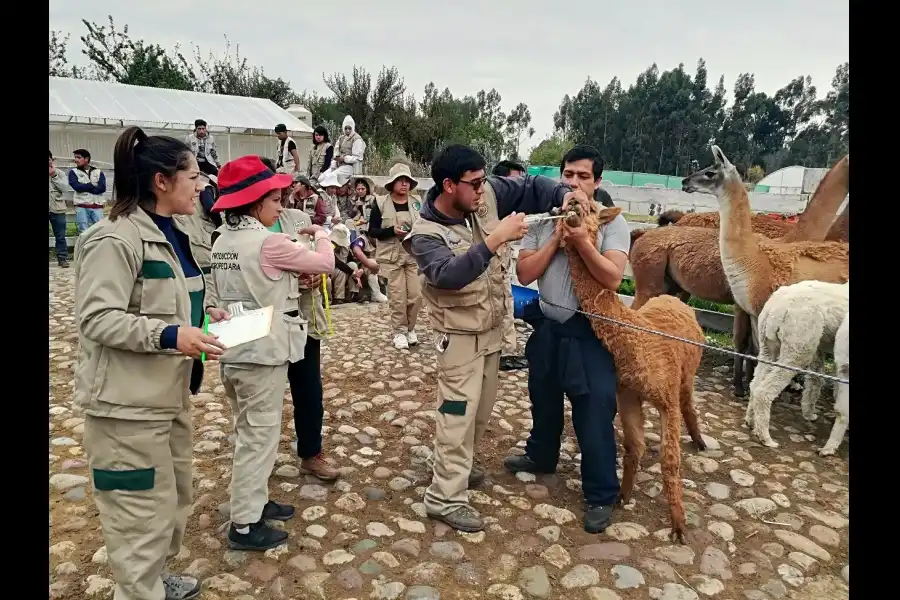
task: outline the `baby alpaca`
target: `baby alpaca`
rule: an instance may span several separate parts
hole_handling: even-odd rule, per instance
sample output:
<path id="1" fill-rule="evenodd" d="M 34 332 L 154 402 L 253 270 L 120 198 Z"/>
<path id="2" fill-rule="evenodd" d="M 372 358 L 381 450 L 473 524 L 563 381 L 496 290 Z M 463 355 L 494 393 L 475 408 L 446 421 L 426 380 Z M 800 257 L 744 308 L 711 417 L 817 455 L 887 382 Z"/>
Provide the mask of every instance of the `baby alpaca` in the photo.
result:
<path id="1" fill-rule="evenodd" d="M 821 371 L 826 353 L 834 347 L 836 333 L 849 309 L 849 283 L 838 284 L 809 280 L 780 288 L 773 293 L 760 313 L 758 321 L 759 358 L 813 371 Z M 746 423 L 763 445 L 774 448 L 779 446 L 770 436 L 769 427 L 772 402 L 792 380 L 795 372 L 759 362 L 750 387 L 750 398 L 745 417 Z M 820 377 L 806 376 L 801 404 L 802 414 L 808 420 L 815 419 L 815 404 L 823 383 Z"/>
<path id="2" fill-rule="evenodd" d="M 841 443 L 849 424 L 849 384 L 835 383 L 835 406 L 836 418 L 827 443 L 820 449 L 819 454 L 823 456 L 834 455 Z M 849 313 L 847 313 L 836 335 L 834 350 L 834 357 L 837 376 L 843 379 L 849 380 Z"/>
<path id="3" fill-rule="evenodd" d="M 661 422 L 662 469 L 666 496 L 669 504 L 672 539 L 684 544 L 686 525 L 682 486 L 680 437 L 682 418 L 690 437 L 698 449 L 705 450 L 693 401 L 694 377 L 700 362 L 702 350 L 699 346 L 684 343 L 594 317 L 591 321 L 593 332 L 613 356 L 617 374 L 617 403 L 623 431 L 623 443 L 625 452 L 620 497 L 627 504 L 633 490 L 635 477 L 645 448 L 643 403 L 648 402 L 658 410 Z M 638 311 L 627 307 L 613 290 L 605 289 L 592 278 L 582 258 L 574 248 L 567 247 L 570 269 L 576 294 L 584 311 L 647 329 L 664 332 L 698 342 L 706 341 L 692 308 L 672 296 L 659 296 L 648 301 Z M 568 205 L 567 224 L 577 227 L 583 220 L 591 240 L 595 239 L 599 226 L 612 220 L 621 212 L 620 208 L 600 208 L 590 200 L 584 203 L 574 200 Z"/>

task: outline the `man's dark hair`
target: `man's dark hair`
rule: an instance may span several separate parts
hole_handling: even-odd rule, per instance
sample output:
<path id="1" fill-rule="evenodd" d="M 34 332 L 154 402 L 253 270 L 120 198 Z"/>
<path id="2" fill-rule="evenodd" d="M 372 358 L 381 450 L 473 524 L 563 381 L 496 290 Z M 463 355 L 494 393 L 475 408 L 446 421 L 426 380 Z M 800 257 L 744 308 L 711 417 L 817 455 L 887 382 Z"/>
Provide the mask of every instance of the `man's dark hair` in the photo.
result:
<path id="1" fill-rule="evenodd" d="M 200 126 L 207 127 L 207 123 L 205 120 L 201 119 L 196 119 L 194 123 L 194 125 L 195 129 Z"/>
<path id="2" fill-rule="evenodd" d="M 92 159 L 91 158 L 91 155 L 89 151 L 85 149 L 77 149 L 73 151 L 73 156 L 76 156 L 84 158 L 88 160 Z"/>
<path id="3" fill-rule="evenodd" d="M 517 171 L 524 174 L 528 171 L 524 166 L 516 162 L 509 160 L 502 160 L 492 169 L 492 175 L 499 176 L 508 177 L 511 171 Z"/>
<path id="4" fill-rule="evenodd" d="M 258 156 L 261 162 L 272 172 L 276 172 L 276 167 L 274 161 L 267 157 Z"/>
<path id="5" fill-rule="evenodd" d="M 274 128 L 274 132 L 278 133 L 287 131 L 287 128 L 285 124 L 277 124 Z"/>
<path id="6" fill-rule="evenodd" d="M 431 176 L 440 193 L 443 189 L 443 180 L 450 179 L 453 183 L 458 183 L 464 174 L 469 171 L 483 170 L 486 166 L 484 158 L 475 150 L 468 146 L 460 144 L 451 144 L 442 149 L 434 158 L 431 167 Z"/>
<path id="7" fill-rule="evenodd" d="M 595 181 L 602 176 L 604 165 L 603 159 L 599 151 L 594 147 L 587 145 L 576 145 L 564 155 L 560 164 L 560 170 L 563 171 L 566 163 L 587 159 L 593 160 L 593 173 Z"/>

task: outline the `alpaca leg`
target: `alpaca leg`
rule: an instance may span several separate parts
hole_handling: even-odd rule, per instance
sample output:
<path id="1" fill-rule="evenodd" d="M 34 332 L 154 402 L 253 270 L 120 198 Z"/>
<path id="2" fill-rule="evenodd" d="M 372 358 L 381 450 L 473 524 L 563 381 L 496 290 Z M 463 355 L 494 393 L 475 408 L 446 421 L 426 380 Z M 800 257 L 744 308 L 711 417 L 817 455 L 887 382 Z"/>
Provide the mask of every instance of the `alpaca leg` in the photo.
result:
<path id="1" fill-rule="evenodd" d="M 756 357 L 759 355 L 759 344 L 755 332 L 751 331 L 749 336 L 749 340 L 747 354 Z M 745 367 L 747 386 L 754 376 L 757 364 L 756 360 L 746 360 Z"/>
<path id="2" fill-rule="evenodd" d="M 622 424 L 624 453 L 623 462 L 623 474 L 620 489 L 620 497 L 622 504 L 628 504 L 633 490 L 635 476 L 640 467 L 640 462 L 645 449 L 644 422 L 641 399 L 638 395 L 627 391 L 620 391 L 617 397 L 619 416 Z"/>
<path id="3" fill-rule="evenodd" d="M 827 442 L 819 451 L 819 455 L 826 456 L 835 454 L 843 439 L 845 433 L 849 425 L 849 385 L 841 383 L 837 383 L 835 389 L 835 403 L 836 419 Z M 845 377 L 845 375 L 839 373 L 840 377 Z"/>
<path id="4" fill-rule="evenodd" d="M 681 412 L 688 433 L 698 450 L 702 451 L 706 450 L 706 445 L 702 438 L 698 420 L 698 416 L 693 401 L 693 375 L 684 373 L 680 391 L 680 404 Z"/>
<path id="5" fill-rule="evenodd" d="M 676 395 L 678 391 L 673 389 L 665 405 L 658 405 L 661 417 L 661 428 L 662 468 L 664 488 L 669 505 L 671 521 L 671 541 L 685 544 L 686 525 L 681 474 L 680 426 L 681 418 Z"/>
<path id="6" fill-rule="evenodd" d="M 733 324 L 733 341 L 736 351 L 744 354 L 748 353 L 749 343 L 751 337 L 751 328 L 749 315 L 735 305 Z M 734 357 L 733 378 L 734 395 L 737 397 L 742 397 L 746 395 L 746 390 L 744 386 L 744 359 L 740 357 Z"/>
<path id="7" fill-rule="evenodd" d="M 804 388 L 801 399 L 801 411 L 803 418 L 809 421 L 813 421 L 817 419 L 816 405 L 824 382 L 820 377 L 806 375 L 804 378 Z M 816 372 L 821 372 L 824 365 L 824 358 L 821 353 L 817 353 L 815 358 L 807 369 Z"/>
<path id="8" fill-rule="evenodd" d="M 748 409 L 748 414 L 753 419 L 750 423 L 753 435 L 757 437 L 764 446 L 775 448 L 780 446 L 771 438 L 769 430 L 771 407 L 774 400 L 792 380 L 793 372 L 776 367 L 760 364 L 757 368 L 757 373 L 750 385 L 750 399 Z"/>

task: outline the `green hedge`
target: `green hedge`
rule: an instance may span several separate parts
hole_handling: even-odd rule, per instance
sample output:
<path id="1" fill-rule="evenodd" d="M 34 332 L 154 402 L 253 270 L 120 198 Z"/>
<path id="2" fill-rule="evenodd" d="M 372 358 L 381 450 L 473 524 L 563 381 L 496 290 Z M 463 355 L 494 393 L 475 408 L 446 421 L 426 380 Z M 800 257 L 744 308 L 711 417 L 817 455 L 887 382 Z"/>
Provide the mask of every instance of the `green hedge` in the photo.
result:
<path id="1" fill-rule="evenodd" d="M 735 313 L 733 305 L 720 304 L 692 297 L 688 301 L 688 305 L 695 308 L 717 312 L 731 314 Z M 630 279 L 623 279 L 619 287 L 618 292 L 623 295 L 634 296 L 635 290 L 634 281 Z"/>

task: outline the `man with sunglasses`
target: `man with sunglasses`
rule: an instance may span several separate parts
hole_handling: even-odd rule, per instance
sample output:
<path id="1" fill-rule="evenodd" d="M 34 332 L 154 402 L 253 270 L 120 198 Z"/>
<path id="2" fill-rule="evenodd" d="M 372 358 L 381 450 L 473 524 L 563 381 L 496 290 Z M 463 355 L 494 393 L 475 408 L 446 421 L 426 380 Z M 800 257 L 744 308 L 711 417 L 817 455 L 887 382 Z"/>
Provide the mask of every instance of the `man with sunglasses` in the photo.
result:
<path id="1" fill-rule="evenodd" d="M 436 156 L 432 165 L 433 188 L 429 189 L 420 214 L 402 243 L 417 263 L 424 280 L 422 290 L 434 334 L 437 362 L 438 399 L 433 459 L 433 480 L 424 497 L 427 515 L 463 532 L 477 532 L 484 528 L 483 518 L 468 504 L 466 490 L 482 481 L 485 473 L 473 467 L 475 447 L 486 428 L 496 398 L 500 352 L 503 344 L 502 325 L 506 310 L 504 277 L 499 252 L 506 243 L 523 238 L 528 229 L 524 214 L 549 212 L 551 208 L 565 205 L 574 194 L 568 185 L 545 177 L 526 176 L 517 178 L 485 176 L 485 161 L 478 152 L 464 145 L 449 145 Z"/>

